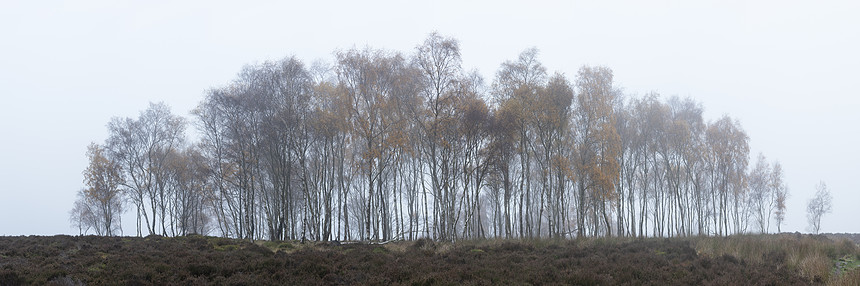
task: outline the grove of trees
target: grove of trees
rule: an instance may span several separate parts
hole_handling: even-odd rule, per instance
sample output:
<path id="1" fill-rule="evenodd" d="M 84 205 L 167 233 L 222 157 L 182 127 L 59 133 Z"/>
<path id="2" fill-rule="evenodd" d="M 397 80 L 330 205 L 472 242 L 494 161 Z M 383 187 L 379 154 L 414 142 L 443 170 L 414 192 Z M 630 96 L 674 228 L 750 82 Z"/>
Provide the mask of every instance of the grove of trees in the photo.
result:
<path id="1" fill-rule="evenodd" d="M 72 213 L 72 222 L 84 232 L 92 227 L 100 235 L 115 235 L 123 208 L 136 213 L 136 234 L 184 235 L 193 233 L 250 239 L 370 240 L 417 239 L 455 240 L 491 237 L 514 238 L 601 236 L 690 236 L 772 231 L 772 221 L 778 230 L 784 220 L 786 191 L 781 165 L 760 155 L 750 169 L 749 138 L 738 121 L 726 116 L 706 122 L 701 105 L 690 98 L 662 98 L 654 92 L 641 97 L 625 95 L 614 81 L 611 68 L 585 65 L 571 79 L 560 73 L 549 74 L 538 58 L 538 49 L 527 49 L 514 60 L 503 62 L 489 85 L 478 73 L 461 67 L 459 41 L 433 33 L 410 54 L 366 48 L 337 51 L 332 65 L 316 63 L 310 66 L 293 57 L 244 67 L 232 83 L 208 90 L 190 120 L 173 114 L 165 103 L 152 104 L 136 118 L 114 118 L 108 125 L 110 136 L 104 143 L 91 145 L 84 189 Z M 188 140 L 186 128 L 196 128 L 200 139 Z"/>

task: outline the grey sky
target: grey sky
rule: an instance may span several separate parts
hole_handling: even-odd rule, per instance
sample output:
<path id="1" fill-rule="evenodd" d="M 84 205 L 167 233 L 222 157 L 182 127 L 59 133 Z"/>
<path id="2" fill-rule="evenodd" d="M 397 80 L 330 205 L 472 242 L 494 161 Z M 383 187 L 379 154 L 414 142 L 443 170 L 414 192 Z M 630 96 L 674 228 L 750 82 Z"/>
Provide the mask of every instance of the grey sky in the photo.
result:
<path id="1" fill-rule="evenodd" d="M 85 153 L 88 142 L 103 142 L 107 135 L 105 124 L 114 116 L 134 117 L 151 102 L 164 101 L 183 117 L 202 99 L 205 89 L 229 83 L 244 65 L 294 55 L 308 63 L 316 59 L 331 60 L 333 50 L 367 46 L 410 53 L 432 30 L 460 39 L 464 68 L 480 70 L 488 84 L 499 65 L 532 45 L 540 50 L 539 58 L 549 71 L 561 71 L 572 79 L 580 65 L 604 65 L 614 69 L 616 83 L 632 96 L 657 91 L 665 98 L 675 95 L 692 97 L 703 104 L 707 121 L 726 113 L 740 120 L 751 139 L 751 164 L 759 151 L 783 164 L 790 193 L 786 231 L 806 231 L 805 205 L 819 180 L 826 181 L 834 197 L 833 212 L 822 219 L 823 232 L 860 232 L 860 150 L 860 54 L 860 1 L 525 1 L 518 3 L 499 1 L 298 1 L 274 5 L 273 1 L 183 1 L 34 1 L 0 0 L 0 235 L 77 233 L 69 226 L 68 217 L 77 190 L 83 187 L 81 171 L 86 167 Z M 132 217 L 126 216 L 124 229 L 128 235 L 134 231 Z"/>

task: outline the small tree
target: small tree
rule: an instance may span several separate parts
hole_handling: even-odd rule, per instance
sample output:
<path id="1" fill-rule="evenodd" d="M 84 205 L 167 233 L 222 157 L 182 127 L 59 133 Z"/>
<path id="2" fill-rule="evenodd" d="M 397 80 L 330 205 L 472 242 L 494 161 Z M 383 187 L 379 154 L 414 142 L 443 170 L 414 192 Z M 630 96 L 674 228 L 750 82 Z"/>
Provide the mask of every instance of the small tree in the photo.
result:
<path id="1" fill-rule="evenodd" d="M 73 227 L 79 228 L 79 235 L 83 235 L 87 233 L 95 224 L 94 216 L 89 204 L 86 203 L 86 199 L 85 194 L 83 189 L 79 190 L 77 195 L 78 199 L 75 201 L 73 209 L 70 212 L 70 218 L 69 220 Z"/>
<path id="2" fill-rule="evenodd" d="M 807 209 L 807 216 L 809 224 L 809 230 L 816 234 L 820 231 L 821 219 L 823 215 L 831 212 L 831 206 L 832 198 L 826 185 L 822 180 L 817 186 L 815 196 L 808 202 Z"/>
<path id="3" fill-rule="evenodd" d="M 785 186 L 781 164 L 779 162 L 775 162 L 772 170 L 771 177 L 772 175 L 771 181 L 776 205 L 774 211 L 774 217 L 776 221 L 777 232 L 781 232 L 781 226 L 785 220 L 786 204 L 787 199 L 789 196 L 789 191 L 787 186 Z"/>
<path id="4" fill-rule="evenodd" d="M 760 233 L 768 233 L 768 225 L 774 204 L 772 175 L 770 165 L 763 154 L 759 153 L 757 163 L 748 176 L 748 182 L 750 190 L 748 199 L 758 226 Z"/>
<path id="5" fill-rule="evenodd" d="M 81 235 L 91 228 L 96 230 L 96 234 L 110 236 L 121 230 L 120 216 L 122 212 L 122 201 L 120 186 L 123 182 L 119 165 L 105 156 L 103 147 L 93 143 L 88 146 L 87 155 L 90 162 L 84 173 L 86 188 L 79 191 L 77 200 L 71 213 L 70 220 L 74 226 L 78 227 Z"/>

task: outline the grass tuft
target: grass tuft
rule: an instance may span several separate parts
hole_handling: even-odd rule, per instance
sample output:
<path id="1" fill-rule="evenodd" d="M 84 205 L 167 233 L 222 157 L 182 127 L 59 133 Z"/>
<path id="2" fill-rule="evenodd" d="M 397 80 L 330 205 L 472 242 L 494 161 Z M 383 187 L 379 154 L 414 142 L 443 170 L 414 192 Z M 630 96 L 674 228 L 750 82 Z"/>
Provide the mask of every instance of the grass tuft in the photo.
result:
<path id="1" fill-rule="evenodd" d="M 833 280 L 837 278 L 832 276 L 836 268 L 836 261 L 840 257 L 857 255 L 858 249 L 854 243 L 843 241 L 836 243 L 823 236 L 788 234 L 776 234 L 772 235 L 735 235 L 727 237 L 706 237 L 694 238 L 697 254 L 712 257 L 727 255 L 733 256 L 745 261 L 756 263 L 776 263 L 781 267 L 786 267 L 798 273 L 812 283 L 819 283 Z"/>

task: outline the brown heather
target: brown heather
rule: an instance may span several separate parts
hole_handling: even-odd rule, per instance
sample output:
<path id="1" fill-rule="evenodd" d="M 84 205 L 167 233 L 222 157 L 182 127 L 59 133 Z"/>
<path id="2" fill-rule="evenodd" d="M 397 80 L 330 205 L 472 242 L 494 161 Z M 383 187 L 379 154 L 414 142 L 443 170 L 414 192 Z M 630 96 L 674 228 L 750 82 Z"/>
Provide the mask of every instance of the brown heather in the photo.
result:
<path id="1" fill-rule="evenodd" d="M 834 242 L 822 236 L 757 235 L 744 236 L 658 239 L 593 238 L 574 240 L 479 240 L 442 243 L 426 240 L 380 244 L 353 244 L 281 242 L 258 242 L 199 236 L 167 238 L 156 236 L 144 238 L 83 236 L 23 237 L 0 237 L 0 285 L 155 285 L 544 285 L 858 285 L 860 270 L 835 275 L 835 261 L 840 257 L 857 257 L 858 251 L 854 243 Z"/>

